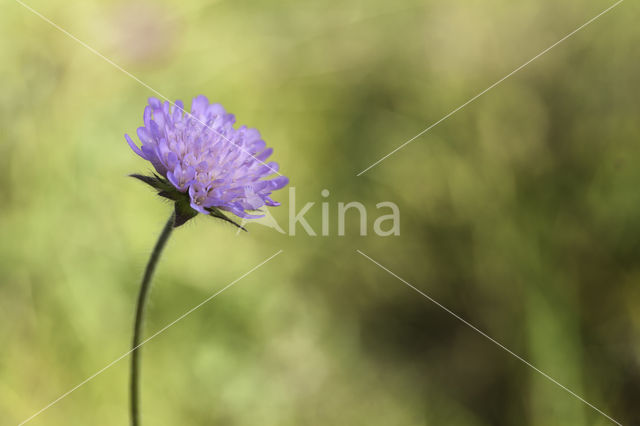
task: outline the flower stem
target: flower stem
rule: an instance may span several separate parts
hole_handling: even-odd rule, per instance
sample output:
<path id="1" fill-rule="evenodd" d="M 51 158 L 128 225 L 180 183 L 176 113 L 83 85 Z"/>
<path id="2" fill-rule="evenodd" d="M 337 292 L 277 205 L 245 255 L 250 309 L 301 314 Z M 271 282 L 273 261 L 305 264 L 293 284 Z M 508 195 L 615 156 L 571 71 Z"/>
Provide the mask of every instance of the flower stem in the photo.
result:
<path id="1" fill-rule="evenodd" d="M 147 296 L 151 286 L 151 282 L 154 271 L 163 249 L 173 230 L 175 218 L 175 213 L 172 214 L 164 227 L 157 241 L 147 265 L 142 281 L 138 296 L 136 310 L 132 348 L 130 380 L 130 402 L 131 426 L 139 426 L 139 387 L 140 367 L 139 359 L 143 325 L 144 313 Z"/>

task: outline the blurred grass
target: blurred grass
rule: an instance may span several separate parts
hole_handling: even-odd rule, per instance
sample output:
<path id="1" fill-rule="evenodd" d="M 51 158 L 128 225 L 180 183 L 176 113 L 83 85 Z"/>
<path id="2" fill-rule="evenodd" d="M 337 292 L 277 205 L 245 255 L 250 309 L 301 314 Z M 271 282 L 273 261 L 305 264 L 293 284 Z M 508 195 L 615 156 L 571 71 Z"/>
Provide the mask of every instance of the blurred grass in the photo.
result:
<path id="1" fill-rule="evenodd" d="M 613 3 L 598 1 L 423 1 L 201 2 L 31 2 L 27 3 L 173 100 L 187 100 L 201 92 L 221 103 L 243 123 L 259 129 L 297 191 L 297 206 L 316 201 L 307 219 L 319 232 L 321 189 L 331 189 L 331 237 L 285 236 L 255 225 L 239 237 L 231 227 L 201 217 L 174 234 L 156 277 L 146 330 L 150 335 L 281 248 L 285 252 L 144 347 L 142 420 L 149 425 L 201 424 L 252 425 L 370 425 L 607 424 L 611 422 L 513 358 L 354 252 L 360 249 L 459 314 L 622 423 L 637 424 L 640 393 L 640 271 L 637 259 L 640 224 L 639 67 L 637 60 L 639 6 L 629 0 L 361 177 L 354 175 Z M 149 91 L 14 2 L 7 2 L 0 18 L 0 197 L 0 423 L 14 426 L 128 350 L 136 287 L 149 251 L 170 209 L 126 174 L 149 168 L 127 148 L 122 134 L 138 127 Z M 46 425 L 127 424 L 127 360 L 122 361 L 29 423 Z M 347 237 L 336 237 L 336 202 L 362 201 L 374 218 L 376 202 L 394 200 L 402 211 L 400 237 L 357 236 L 354 216 Z M 281 192 L 282 207 L 270 211 L 282 226 L 287 222 L 288 196 Z"/>

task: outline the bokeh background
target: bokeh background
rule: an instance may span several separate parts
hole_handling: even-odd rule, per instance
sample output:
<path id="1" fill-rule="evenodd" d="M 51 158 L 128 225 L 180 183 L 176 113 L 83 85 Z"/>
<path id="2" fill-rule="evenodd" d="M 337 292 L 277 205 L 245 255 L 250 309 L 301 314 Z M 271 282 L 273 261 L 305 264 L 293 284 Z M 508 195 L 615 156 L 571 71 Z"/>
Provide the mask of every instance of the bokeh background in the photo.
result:
<path id="1" fill-rule="evenodd" d="M 316 202 L 306 218 L 319 234 L 322 201 L 329 203 L 331 236 L 308 236 L 299 226 L 295 237 L 255 224 L 238 236 L 233 227 L 201 216 L 178 230 L 169 244 L 156 276 L 146 326 L 148 336 L 282 248 L 284 252 L 143 347 L 143 425 L 603 425 L 614 424 L 355 252 L 359 249 L 463 317 L 623 424 L 640 424 L 640 126 L 639 5 L 628 0 L 402 150 L 358 178 L 355 174 L 612 4 L 602 0 L 306 1 L 59 1 L 29 0 L 28 4 L 171 99 L 186 100 L 202 92 L 237 115 L 239 123 L 259 128 L 296 190 L 296 211 L 306 202 Z M 15 426 L 128 350 L 136 294 L 145 261 L 171 208 L 127 173 L 149 171 L 149 166 L 128 149 L 122 134 L 135 132 L 150 91 L 12 0 L 4 0 L 0 22 L 0 424 Z M 128 357 L 30 421 L 30 425 L 127 425 Z M 381 238 L 371 232 L 380 201 L 394 201 L 401 209 L 401 235 Z M 337 202 L 359 201 L 367 207 L 369 236 L 360 236 L 356 214 L 349 217 L 346 236 L 337 237 Z M 286 231 L 290 205 L 285 189 L 275 196 L 284 204 L 270 212 Z"/>

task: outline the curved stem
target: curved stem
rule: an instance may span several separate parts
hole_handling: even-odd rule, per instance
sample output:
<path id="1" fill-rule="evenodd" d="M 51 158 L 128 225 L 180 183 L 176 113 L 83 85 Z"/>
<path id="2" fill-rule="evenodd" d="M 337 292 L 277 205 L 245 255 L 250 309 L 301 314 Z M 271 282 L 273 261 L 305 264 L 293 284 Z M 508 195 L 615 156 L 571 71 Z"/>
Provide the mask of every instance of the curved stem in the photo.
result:
<path id="1" fill-rule="evenodd" d="M 151 280 L 156 266 L 164 247 L 172 232 L 174 225 L 175 217 L 175 213 L 173 213 L 165 225 L 157 241 L 146 267 L 139 292 L 137 301 L 132 348 L 130 379 L 130 405 L 131 422 L 132 426 L 139 426 L 139 382 L 140 372 L 139 359 L 145 306 L 149 290 L 151 286 Z"/>

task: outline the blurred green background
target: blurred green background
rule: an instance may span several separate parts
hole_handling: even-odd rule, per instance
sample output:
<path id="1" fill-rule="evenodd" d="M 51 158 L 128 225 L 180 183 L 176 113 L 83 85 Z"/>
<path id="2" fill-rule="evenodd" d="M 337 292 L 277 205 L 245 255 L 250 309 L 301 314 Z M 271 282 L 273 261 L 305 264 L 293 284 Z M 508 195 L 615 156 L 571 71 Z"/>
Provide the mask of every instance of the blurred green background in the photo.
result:
<path id="1" fill-rule="evenodd" d="M 91 0 L 70 2 L 29 0 L 28 4 L 171 99 L 189 100 L 201 92 L 236 114 L 239 122 L 259 129 L 296 190 L 296 209 L 315 201 L 307 220 L 319 233 L 322 201 L 329 202 L 331 235 L 310 237 L 299 227 L 295 238 L 255 224 L 243 235 L 230 226 L 201 216 L 174 233 L 156 275 L 145 327 L 149 336 L 280 249 L 284 252 L 143 347 L 143 425 L 607 425 L 611 422 L 355 252 L 358 248 L 457 313 L 623 424 L 640 424 L 640 126 L 639 5 L 628 0 L 369 172 L 356 178 L 358 172 L 594 16 L 614 2 L 531 0 L 382 1 L 378 0 L 116 2 Z M 134 133 L 151 92 L 12 0 L 4 1 L 0 21 L 0 424 L 15 426 L 128 350 L 138 283 L 150 250 L 171 208 L 127 173 L 149 171 L 149 165 L 128 149 L 122 133 Z M 127 425 L 128 357 L 30 421 L 29 425 Z M 358 236 L 357 217 L 350 215 L 346 237 L 336 236 L 336 204 L 341 201 L 361 201 L 369 211 L 369 236 Z M 381 238 L 370 232 L 379 201 L 394 201 L 401 210 L 401 236 Z M 285 230 L 289 207 L 287 189 L 274 195 L 283 205 L 270 211 Z"/>

